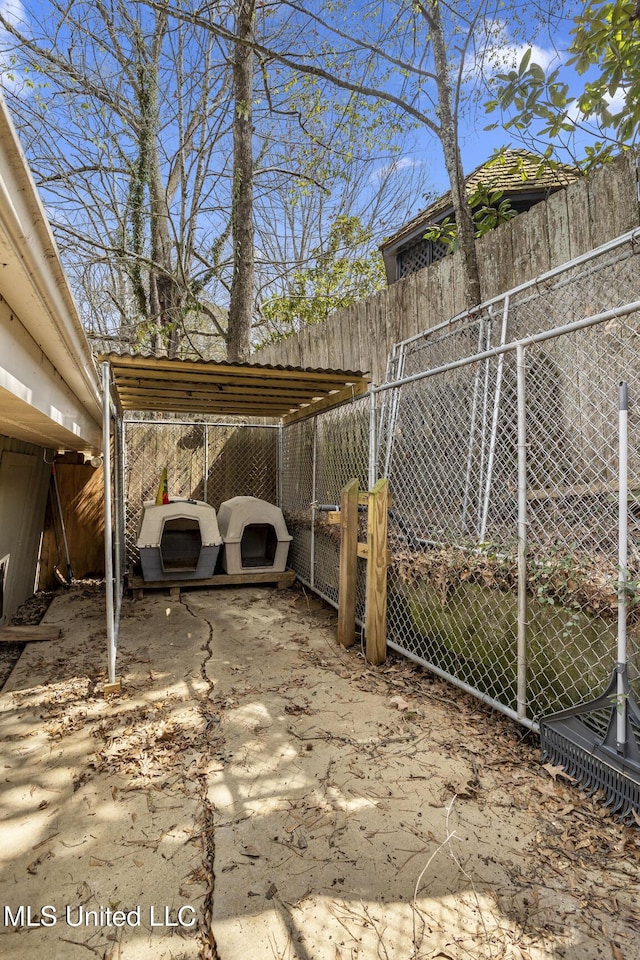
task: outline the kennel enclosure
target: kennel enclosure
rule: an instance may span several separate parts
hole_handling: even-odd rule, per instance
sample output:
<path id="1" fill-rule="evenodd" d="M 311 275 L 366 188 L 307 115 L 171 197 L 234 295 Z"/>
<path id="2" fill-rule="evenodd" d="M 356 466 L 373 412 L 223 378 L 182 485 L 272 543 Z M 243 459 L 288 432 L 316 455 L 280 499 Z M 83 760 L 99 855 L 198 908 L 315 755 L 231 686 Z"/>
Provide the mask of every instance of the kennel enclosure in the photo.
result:
<path id="1" fill-rule="evenodd" d="M 105 689 L 116 688 L 116 658 L 121 605 L 128 564 L 139 545 L 128 521 L 156 491 L 159 472 L 157 463 L 141 481 L 138 503 L 129 502 L 124 434 L 143 422 L 147 435 L 140 444 L 140 453 L 154 445 L 162 430 L 183 429 L 174 458 L 175 469 L 168 468 L 170 499 L 198 500 L 212 507 L 235 497 L 263 493 L 264 471 L 247 469 L 241 439 L 253 434 L 261 437 L 265 460 L 275 464 L 266 474 L 271 491 L 266 499 L 279 500 L 283 479 L 281 472 L 283 428 L 360 398 L 368 392 L 368 378 L 360 372 L 299 367 L 183 360 L 127 354 L 107 353 L 100 356 L 103 391 L 103 447 L 105 478 L 112 478 L 105 495 L 105 557 L 108 681 Z M 192 563 L 199 536 L 201 547 L 206 539 L 190 517 L 172 517 L 180 523 L 167 528 L 169 554 L 182 542 L 179 560 L 168 558 L 170 564 Z M 253 530 L 253 559 L 269 556 L 275 542 L 264 521 L 262 531 Z M 185 473 L 185 465 L 193 463 L 199 450 L 198 431 L 204 442 L 203 469 Z M 273 562 L 281 563 L 289 533 L 281 530 L 273 552 Z M 239 441 L 240 454 L 236 463 L 226 454 Z M 255 567 L 256 580 L 263 583 L 265 574 Z M 156 552 L 153 563 L 162 569 L 163 562 Z M 148 547 L 157 550 L 162 544 L 153 542 Z M 167 583 L 176 578 L 173 569 Z"/>
<path id="2" fill-rule="evenodd" d="M 287 411 L 269 420 L 271 440 L 264 444 L 246 418 L 223 442 L 270 449 L 255 472 L 276 481 L 257 495 L 279 503 L 292 536 L 288 558 L 299 579 L 333 605 L 338 602 L 339 528 L 329 526 L 322 505 L 339 505 L 342 488 L 354 477 L 363 489 L 371 489 L 379 477 L 388 477 L 391 492 L 388 645 L 527 726 L 537 726 L 538 717 L 589 698 L 607 683 L 615 637 L 611 583 L 616 579 L 613 505 L 615 448 L 611 436 L 611 386 L 626 378 L 635 397 L 640 395 L 638 236 L 632 231 L 438 327 L 427 329 L 394 348 L 386 383 L 368 391 L 345 389 L 343 405 L 315 403 L 304 416 L 290 417 Z M 201 470 L 204 484 L 212 475 L 205 464 L 223 428 L 187 422 L 156 427 L 175 434 L 175 471 Z M 182 489 L 171 491 L 216 503 L 257 490 L 239 484 L 226 461 L 214 478 L 223 494 Z M 638 562 L 638 444 L 632 437 L 630 539 L 634 581 Z M 124 389 L 139 390 L 151 375 L 124 362 L 117 376 Z M 630 636 L 631 684 L 638 691 L 638 632 L 635 618 Z M 294 392 L 295 375 L 290 383 L 274 378 L 273 393 Z M 363 576 L 356 584 L 358 620 L 365 606 Z M 253 397 L 255 416 L 269 390 L 263 377 L 261 396 Z M 159 469 L 156 461 L 145 498 L 155 491 Z M 129 422 L 126 429 L 136 433 L 147 428 Z M 264 466 L 277 458 L 277 476 Z M 129 409 L 136 410 L 136 396 L 128 396 Z M 246 451 L 237 447 L 238 459 L 247 462 Z M 157 389 L 174 389 L 167 379 Z M 232 420 L 229 407 L 218 414 Z M 188 397 L 192 382 L 179 395 Z"/>
<path id="3" fill-rule="evenodd" d="M 354 478 L 369 491 L 380 477 L 388 478 L 392 499 L 389 515 L 388 646 L 524 725 L 537 730 L 541 717 L 589 699 L 606 685 L 616 639 L 615 613 L 615 449 L 610 428 L 612 386 L 626 379 L 635 397 L 640 396 L 640 234 L 632 231 L 436 327 L 428 328 L 394 347 L 385 384 L 342 393 L 348 403 L 318 402 L 297 417 L 285 412 L 271 419 L 278 474 L 274 490 L 260 494 L 279 503 L 292 536 L 288 558 L 300 581 L 337 606 L 340 532 L 328 519 L 340 500 L 342 488 Z M 640 619 L 636 602 L 640 570 L 640 442 L 631 437 L 629 530 L 631 581 L 635 583 L 629 641 L 629 683 L 637 698 L 640 687 Z M 361 623 L 366 601 L 361 574 L 356 583 L 356 616 Z M 247 488 L 227 488 L 219 501 L 247 493 Z M 208 426 L 204 431 L 204 451 L 212 441 Z M 190 434 L 180 439 L 181 449 L 191 443 Z"/>

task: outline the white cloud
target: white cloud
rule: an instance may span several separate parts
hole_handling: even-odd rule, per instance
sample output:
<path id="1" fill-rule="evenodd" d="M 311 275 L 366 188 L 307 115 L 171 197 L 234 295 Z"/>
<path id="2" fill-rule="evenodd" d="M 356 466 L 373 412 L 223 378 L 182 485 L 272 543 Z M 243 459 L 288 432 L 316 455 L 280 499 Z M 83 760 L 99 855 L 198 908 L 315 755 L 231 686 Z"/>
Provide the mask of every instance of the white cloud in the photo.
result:
<path id="1" fill-rule="evenodd" d="M 14 92 L 20 91 L 24 86 L 22 80 L 12 68 L 9 50 L 15 45 L 15 41 L 10 33 L 0 24 L 0 76 L 2 86 L 6 89 L 10 89 Z M 0 0 L 0 12 L 5 21 L 25 32 L 28 19 L 25 8 L 21 0 Z M 27 90 L 24 94 L 29 95 Z"/>
<path id="2" fill-rule="evenodd" d="M 424 165 L 424 160 L 412 158 L 408 156 L 404 156 L 393 160 L 377 168 L 371 175 L 369 179 L 370 183 L 379 182 L 388 179 L 392 174 L 396 174 L 401 172 L 414 170 Z"/>
<path id="3" fill-rule="evenodd" d="M 563 55 L 557 49 L 533 44 L 515 42 L 511 36 L 507 22 L 499 19 L 485 21 L 482 30 L 483 36 L 478 46 L 480 53 L 469 60 L 466 71 L 469 80 L 483 75 L 487 80 L 498 73 L 516 69 L 527 51 L 531 49 L 531 62 L 537 63 L 545 70 L 552 65 L 562 63 Z"/>
<path id="4" fill-rule="evenodd" d="M 571 122 L 586 129 L 591 129 L 594 135 L 599 135 L 600 128 L 595 114 L 587 115 L 581 111 L 576 100 L 569 107 L 567 111 L 567 119 Z M 610 113 L 614 115 L 619 113 L 626 109 L 626 91 L 620 87 L 613 96 L 605 96 L 605 100 L 608 106 Z"/>
<path id="5" fill-rule="evenodd" d="M 612 97 L 605 97 L 608 103 L 610 111 L 615 114 L 620 112 L 626 108 L 626 99 L 627 93 L 624 89 L 619 88 Z"/>

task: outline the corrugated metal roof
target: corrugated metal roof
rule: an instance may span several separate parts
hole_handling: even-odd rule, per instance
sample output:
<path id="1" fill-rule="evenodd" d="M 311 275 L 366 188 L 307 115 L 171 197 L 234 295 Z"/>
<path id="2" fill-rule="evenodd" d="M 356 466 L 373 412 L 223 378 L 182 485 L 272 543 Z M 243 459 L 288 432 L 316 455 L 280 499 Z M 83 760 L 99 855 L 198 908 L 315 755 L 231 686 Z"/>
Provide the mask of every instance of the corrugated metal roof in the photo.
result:
<path id="1" fill-rule="evenodd" d="M 117 396 L 123 411 L 165 412 L 191 414 L 268 417 L 290 422 L 331 408 L 366 393 L 370 379 L 361 372 L 302 368 L 288 366 L 181 360 L 141 355 L 108 353 L 100 356 L 100 361 L 109 363 Z"/>
<path id="2" fill-rule="evenodd" d="M 502 191 L 506 196 L 513 198 L 519 194 L 548 193 L 559 189 L 578 179 L 580 175 L 576 168 L 563 164 L 550 164 L 541 157 L 524 150 L 506 150 L 500 156 L 499 160 L 492 158 L 481 165 L 465 178 L 465 185 L 467 196 L 472 195 L 479 185 L 483 184 L 489 188 Z M 417 229 L 438 222 L 444 213 L 452 207 L 452 194 L 449 190 L 408 222 L 382 244 L 382 250 L 394 246 Z"/>

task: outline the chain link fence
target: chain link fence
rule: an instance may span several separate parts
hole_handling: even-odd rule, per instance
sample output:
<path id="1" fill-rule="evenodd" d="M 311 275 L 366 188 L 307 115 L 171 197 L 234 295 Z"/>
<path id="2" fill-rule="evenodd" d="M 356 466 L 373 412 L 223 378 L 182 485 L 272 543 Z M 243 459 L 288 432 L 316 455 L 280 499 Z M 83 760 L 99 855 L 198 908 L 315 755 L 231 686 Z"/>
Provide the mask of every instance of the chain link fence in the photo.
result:
<path id="1" fill-rule="evenodd" d="M 341 490 L 353 477 L 358 479 L 362 490 L 368 489 L 370 454 L 370 400 L 367 396 L 309 419 L 285 427 L 283 437 L 283 461 L 282 508 L 289 530 L 293 537 L 289 558 L 299 580 L 333 605 L 337 605 L 340 541 L 340 527 L 328 524 L 328 510 L 339 507 Z M 364 618 L 366 584 L 364 563 L 359 562 L 356 610 L 356 619 L 361 623 Z M 363 516 L 361 539 L 365 536 Z"/>
<path id="2" fill-rule="evenodd" d="M 167 469 L 169 496 L 197 499 L 208 503 L 218 509 L 221 503 L 235 496 L 251 495 L 275 504 L 279 502 L 279 427 L 271 425 L 231 421 L 211 422 L 140 420 L 126 420 L 124 441 L 125 549 L 127 565 L 137 565 L 139 558 L 136 544 L 145 501 L 155 501 L 163 469 Z"/>
<path id="3" fill-rule="evenodd" d="M 125 427 L 126 556 L 129 563 L 137 562 L 136 538 L 144 500 L 155 499 L 162 470 L 167 466 L 169 495 L 203 500 L 217 507 L 230 497 L 247 493 L 280 505 L 293 538 L 288 559 L 301 581 L 335 606 L 338 600 L 340 527 L 328 523 L 328 511 L 339 506 L 341 489 L 354 477 L 366 491 L 380 475 L 388 478 L 391 492 L 387 626 L 389 645 L 529 726 L 543 715 L 591 698 L 604 688 L 616 663 L 618 467 L 617 400 L 620 380 L 629 384 L 629 565 L 631 604 L 629 620 L 630 682 L 636 698 L 640 692 L 640 604 L 635 604 L 640 576 L 640 268 L 637 237 L 630 234 L 474 310 L 395 346 L 385 383 L 368 396 L 285 427 L 235 422 L 127 421 Z M 356 620 L 365 621 L 365 561 L 359 561 Z M 359 538 L 367 536 L 364 513 Z"/>
<path id="4" fill-rule="evenodd" d="M 467 317 L 461 317 L 397 346 L 389 364 L 390 385 L 379 393 L 381 417 L 380 467 L 388 477 L 393 498 L 390 533 L 393 562 L 389 575 L 388 637 L 391 645 L 526 722 L 593 697 L 605 687 L 616 663 L 618 470 L 618 384 L 625 380 L 630 392 L 629 435 L 630 445 L 629 572 L 633 587 L 640 575 L 640 313 L 640 264 L 635 237 L 628 237 L 489 303 Z M 639 623 L 633 595 L 630 619 L 630 670 L 632 687 L 638 692 Z M 519 520 L 526 530 L 526 583 L 518 579 Z M 526 518 L 518 514 L 518 491 L 526 480 Z M 521 352 L 522 417 L 518 420 L 518 348 Z M 518 470 L 519 446 L 526 466 Z"/>

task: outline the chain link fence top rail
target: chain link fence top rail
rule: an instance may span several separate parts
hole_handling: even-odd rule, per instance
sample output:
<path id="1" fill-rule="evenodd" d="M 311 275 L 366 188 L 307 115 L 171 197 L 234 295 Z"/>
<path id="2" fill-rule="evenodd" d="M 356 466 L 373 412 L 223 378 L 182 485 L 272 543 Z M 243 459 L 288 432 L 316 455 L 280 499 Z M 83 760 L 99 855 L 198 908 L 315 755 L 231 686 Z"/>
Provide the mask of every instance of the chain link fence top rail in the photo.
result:
<path id="1" fill-rule="evenodd" d="M 630 383 L 629 460 L 631 498 L 629 513 L 630 578 L 635 586 L 640 575 L 640 320 L 637 310 L 567 332 L 565 326 L 637 301 L 640 296 L 640 267 L 635 239 L 630 236 L 534 284 L 529 284 L 473 312 L 397 346 L 390 361 L 389 378 L 396 382 L 429 370 L 431 375 L 380 392 L 380 470 L 389 477 L 393 503 L 389 538 L 394 560 L 390 572 L 388 627 L 391 644 L 510 712 L 516 712 L 518 673 L 517 641 L 518 455 L 517 380 L 514 341 L 525 340 L 527 517 L 526 717 L 531 721 L 554 710 L 589 699 L 604 688 L 615 664 L 617 591 L 617 388 L 621 379 Z M 630 619 L 631 681 L 638 690 L 638 608 L 632 605 Z"/>
<path id="2" fill-rule="evenodd" d="M 125 422 L 125 464 L 126 558 L 128 566 L 137 564 L 139 557 L 136 543 L 145 501 L 155 501 L 163 469 L 167 469 L 168 489 L 170 497 L 195 499 L 207 502 L 217 509 L 226 500 L 239 495 L 254 496 L 272 503 L 278 503 L 278 429 L 270 425 L 237 422 L 147 421 L 132 420 Z"/>

